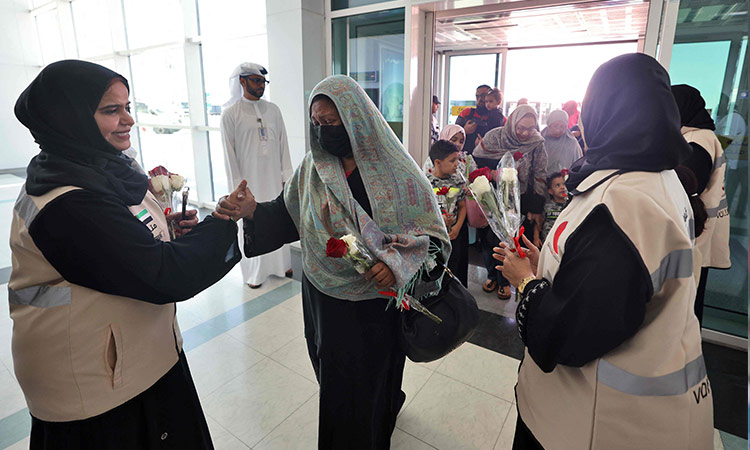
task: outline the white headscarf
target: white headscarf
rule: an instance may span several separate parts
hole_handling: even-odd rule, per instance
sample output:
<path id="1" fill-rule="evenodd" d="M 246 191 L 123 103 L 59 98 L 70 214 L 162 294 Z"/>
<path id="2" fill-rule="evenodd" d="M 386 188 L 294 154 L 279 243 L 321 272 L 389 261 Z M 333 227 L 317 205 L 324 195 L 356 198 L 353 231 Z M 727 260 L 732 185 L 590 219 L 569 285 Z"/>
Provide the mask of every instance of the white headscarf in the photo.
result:
<path id="1" fill-rule="evenodd" d="M 233 105 L 243 97 L 244 93 L 242 85 L 240 83 L 240 76 L 257 75 L 265 77 L 268 72 L 264 67 L 258 64 L 247 62 L 245 62 L 236 67 L 229 79 L 230 99 L 222 106 L 226 108 Z"/>
<path id="2" fill-rule="evenodd" d="M 439 139 L 451 141 L 449 140 L 456 134 L 461 133 L 465 140 L 466 135 L 464 129 L 459 125 L 452 124 L 448 124 L 443 128 L 439 134 Z M 462 143 L 459 148 L 459 152 L 463 150 L 464 143 Z"/>

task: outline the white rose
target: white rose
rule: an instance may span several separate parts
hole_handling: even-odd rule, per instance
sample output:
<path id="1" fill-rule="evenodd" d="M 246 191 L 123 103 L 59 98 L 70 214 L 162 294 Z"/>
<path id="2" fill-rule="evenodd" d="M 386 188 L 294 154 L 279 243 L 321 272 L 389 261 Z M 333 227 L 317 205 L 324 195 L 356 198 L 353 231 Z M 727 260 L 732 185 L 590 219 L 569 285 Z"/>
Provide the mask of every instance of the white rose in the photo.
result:
<path id="1" fill-rule="evenodd" d="M 155 193 L 160 193 L 164 192 L 169 189 L 169 180 L 167 176 L 162 175 L 158 175 L 151 178 L 151 184 Z"/>
<path id="2" fill-rule="evenodd" d="M 356 254 L 357 252 L 356 244 L 357 240 L 355 236 L 351 234 L 348 234 L 341 237 L 341 238 L 347 245 L 349 254 L 352 255 Z"/>
<path id="3" fill-rule="evenodd" d="M 516 169 L 512 168 L 503 168 L 501 179 L 503 182 L 507 182 L 511 183 L 514 182 L 517 176 L 517 172 Z"/>
<path id="4" fill-rule="evenodd" d="M 170 174 L 169 180 L 171 187 L 173 191 L 180 191 L 183 187 L 185 183 L 185 178 L 182 176 L 176 174 L 172 174 L 171 176 Z"/>
<path id="5" fill-rule="evenodd" d="M 454 198 L 460 191 L 460 189 L 459 188 L 451 187 L 448 192 L 447 195 L 448 198 Z"/>
<path id="6" fill-rule="evenodd" d="M 489 181 L 486 176 L 478 176 L 470 186 L 471 191 L 473 192 L 475 196 L 480 197 L 485 193 L 490 192 L 491 188 Z"/>

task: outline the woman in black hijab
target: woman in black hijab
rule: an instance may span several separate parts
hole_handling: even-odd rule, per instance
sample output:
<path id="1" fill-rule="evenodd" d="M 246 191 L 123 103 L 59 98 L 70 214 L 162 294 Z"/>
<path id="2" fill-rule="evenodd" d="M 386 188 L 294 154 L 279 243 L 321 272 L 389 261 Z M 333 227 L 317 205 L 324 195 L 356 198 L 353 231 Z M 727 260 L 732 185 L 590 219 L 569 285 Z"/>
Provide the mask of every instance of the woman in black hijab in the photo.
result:
<path id="1" fill-rule="evenodd" d="M 683 163 L 681 170 L 691 172 L 697 181 L 694 201 L 699 199 L 705 207 L 707 217 L 701 233 L 696 232 L 695 244 L 700 260 L 701 271 L 695 303 L 695 313 L 701 323 L 703 314 L 705 293 L 709 268 L 720 269 L 728 269 L 731 265 L 729 245 L 730 219 L 724 185 L 726 165 L 723 147 L 714 133 L 715 127 L 714 123 L 705 107 L 705 102 L 699 91 L 690 85 L 672 85 L 672 91 L 679 110 L 682 136 L 694 148 L 691 157 Z M 685 175 L 690 178 L 690 174 Z"/>
<path id="2" fill-rule="evenodd" d="M 644 54 L 626 54 L 613 59 L 598 68 L 588 86 L 581 115 L 583 137 L 589 149 L 581 164 L 571 170 L 567 185 L 574 198 L 561 214 L 540 250 L 528 243 L 528 258 L 497 247 L 495 258 L 505 263 L 498 267 L 522 295 L 516 315 L 520 335 L 526 347 L 516 388 L 519 415 L 513 449 L 696 449 L 711 448 L 713 436 L 713 406 L 702 354 L 699 324 L 692 312 L 695 284 L 693 276 L 693 230 L 690 203 L 674 170 L 692 151 L 681 135 L 678 110 L 671 93 L 668 74 L 656 60 Z"/>
<path id="3" fill-rule="evenodd" d="M 129 131 L 134 122 L 129 114 L 128 85 L 124 77 L 100 65 L 70 59 L 47 65 L 20 96 L 15 107 L 16 116 L 30 131 L 42 150 L 28 165 L 26 183 L 16 203 L 11 231 L 13 268 L 9 284 L 10 317 L 14 320 L 13 351 L 15 371 L 32 414 L 31 449 L 73 448 L 124 449 L 162 448 L 213 449 L 207 426 L 188 367 L 177 322 L 175 303 L 192 297 L 223 277 L 240 259 L 236 241 L 236 225 L 230 221 L 190 218 L 180 223 L 193 229 L 170 243 L 166 218 L 148 187 L 149 181 L 122 152 L 130 147 Z"/>

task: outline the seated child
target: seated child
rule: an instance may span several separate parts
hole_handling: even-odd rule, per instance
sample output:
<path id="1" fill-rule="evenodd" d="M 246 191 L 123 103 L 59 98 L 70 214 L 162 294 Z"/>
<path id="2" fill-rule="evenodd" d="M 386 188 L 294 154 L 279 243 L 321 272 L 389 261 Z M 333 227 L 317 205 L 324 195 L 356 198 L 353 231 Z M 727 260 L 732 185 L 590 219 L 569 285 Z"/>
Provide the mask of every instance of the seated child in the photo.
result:
<path id="1" fill-rule="evenodd" d="M 448 263 L 448 267 L 459 280 L 466 286 L 468 281 L 468 229 L 466 221 L 465 183 L 457 173 L 458 161 L 458 148 L 448 140 L 439 140 L 431 145 L 429 155 L 433 165 L 432 173 L 425 173 L 435 191 L 451 241 L 452 251 Z"/>
<path id="2" fill-rule="evenodd" d="M 555 221 L 567 204 L 568 199 L 564 176 L 561 172 L 555 172 L 549 176 L 546 183 L 550 199 L 544 204 L 544 222 L 541 235 L 541 243 L 545 241 L 548 234 L 553 227 Z"/>

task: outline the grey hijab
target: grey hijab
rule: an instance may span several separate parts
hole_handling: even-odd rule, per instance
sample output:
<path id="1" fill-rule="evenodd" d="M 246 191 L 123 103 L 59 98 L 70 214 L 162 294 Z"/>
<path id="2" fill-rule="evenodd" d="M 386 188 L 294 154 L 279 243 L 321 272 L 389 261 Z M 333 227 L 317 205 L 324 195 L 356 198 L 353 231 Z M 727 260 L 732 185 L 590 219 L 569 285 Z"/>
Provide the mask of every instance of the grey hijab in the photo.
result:
<path id="1" fill-rule="evenodd" d="M 548 155 L 547 172 L 548 176 L 555 172 L 559 172 L 564 169 L 569 169 L 576 160 L 580 159 L 583 155 L 580 146 L 570 130 L 567 129 L 568 115 L 564 110 L 555 110 L 550 113 L 547 122 L 548 126 L 552 124 L 556 122 L 563 122 L 565 125 L 565 131 L 559 138 L 553 138 L 548 136 L 548 127 L 542 130 L 541 134 L 544 139 L 546 151 Z"/>

